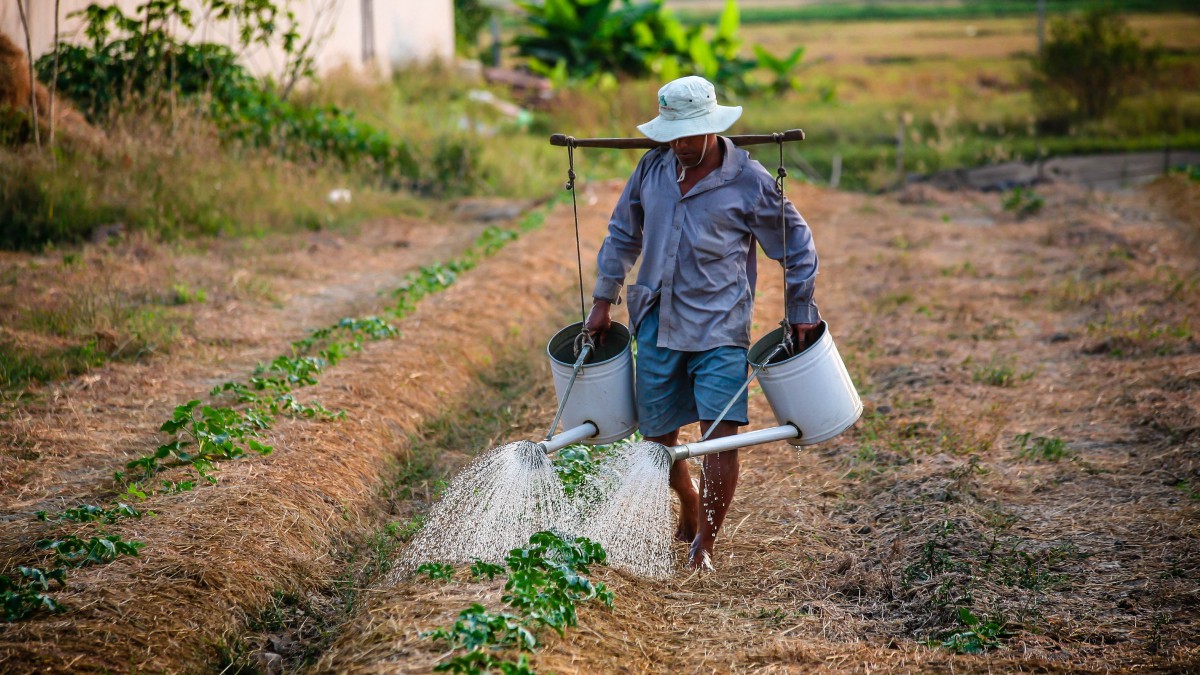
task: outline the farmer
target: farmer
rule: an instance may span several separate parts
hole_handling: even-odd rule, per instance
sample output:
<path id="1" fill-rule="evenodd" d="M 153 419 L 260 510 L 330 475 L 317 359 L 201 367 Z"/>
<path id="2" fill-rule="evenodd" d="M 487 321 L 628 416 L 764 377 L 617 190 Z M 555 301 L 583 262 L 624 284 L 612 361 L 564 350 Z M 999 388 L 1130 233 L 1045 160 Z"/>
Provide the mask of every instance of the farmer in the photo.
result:
<path id="1" fill-rule="evenodd" d="M 745 382 L 756 277 L 756 239 L 770 258 L 783 260 L 786 231 L 787 320 L 799 345 L 815 338 L 820 317 L 813 296 L 818 261 L 809 227 L 789 200 L 783 225 L 779 223 L 781 199 L 769 171 L 719 134 L 738 120 L 743 108 L 717 105 L 714 86 L 702 77 L 690 76 L 671 81 L 658 91 L 659 116 L 637 128 L 650 139 L 667 144 L 645 154 L 624 189 L 612 215 L 607 236 L 598 254 L 598 276 L 586 328 L 601 339 L 610 326 L 611 305 L 620 304 L 625 277 L 638 258 L 643 258 L 636 281 L 625 293 L 633 333 L 637 338 L 636 391 L 640 430 L 646 439 L 669 446 L 677 445 L 680 427 L 698 421 L 705 433 Z M 739 474 L 738 449 L 704 456 L 700 494 L 693 485 L 686 461 L 673 464 L 669 481 L 682 507 L 675 539 L 690 543 L 688 561 L 691 568 L 710 569 L 715 540 L 735 492 Z M 743 391 L 709 438 L 730 436 L 747 423 L 747 394 Z"/>

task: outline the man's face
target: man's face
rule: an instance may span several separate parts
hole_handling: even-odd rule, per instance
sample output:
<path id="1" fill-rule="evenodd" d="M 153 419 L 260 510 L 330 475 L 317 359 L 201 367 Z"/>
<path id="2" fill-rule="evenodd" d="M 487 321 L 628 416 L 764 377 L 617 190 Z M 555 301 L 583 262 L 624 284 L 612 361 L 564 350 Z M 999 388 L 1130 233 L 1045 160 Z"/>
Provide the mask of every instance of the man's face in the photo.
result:
<path id="1" fill-rule="evenodd" d="M 708 141 L 710 135 L 704 134 L 679 138 L 669 142 L 670 147 L 680 162 L 685 166 L 691 166 L 695 165 L 700 161 L 704 151 L 705 146 Z"/>

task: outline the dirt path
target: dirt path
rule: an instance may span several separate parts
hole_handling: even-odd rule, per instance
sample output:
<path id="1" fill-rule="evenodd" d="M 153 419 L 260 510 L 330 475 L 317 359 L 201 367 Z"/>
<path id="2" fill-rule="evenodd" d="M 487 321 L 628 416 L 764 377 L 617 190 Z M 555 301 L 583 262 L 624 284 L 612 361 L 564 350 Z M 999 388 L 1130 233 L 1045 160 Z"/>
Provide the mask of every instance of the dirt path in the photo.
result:
<path id="1" fill-rule="evenodd" d="M 0 301 L 0 309 L 37 307 L 46 312 L 117 305 L 129 297 L 168 293 L 173 286 L 207 290 L 206 301 L 174 309 L 186 313 L 186 328 L 169 351 L 131 364 L 111 363 L 74 380 L 46 385 L 32 403 L 13 407 L 0 416 L 0 506 L 5 514 L 62 506 L 46 501 L 60 495 L 67 500 L 83 498 L 87 485 L 111 475 L 114 455 L 138 452 L 174 405 L 203 394 L 217 383 L 245 377 L 257 364 L 288 352 L 290 343 L 341 318 L 377 312 L 391 303 L 388 294 L 399 286 L 406 275 L 424 264 L 453 257 L 468 247 L 485 225 L 471 222 L 451 225 L 396 218 L 370 222 L 354 233 L 317 232 L 253 242 L 244 250 L 244 242 L 214 241 L 201 250 L 178 253 L 173 247 L 136 238 L 113 247 L 95 246 L 78 255 L 82 262 L 68 268 L 52 257 L 41 259 L 9 253 L 0 262 L 5 277 L 15 279 Z M 16 324 L 0 327 L 0 337 L 25 338 Z M 21 268 L 44 271 L 17 276 Z M 75 476 L 64 481 L 64 468 Z"/>
<path id="2" fill-rule="evenodd" d="M 617 595 L 613 609 L 584 608 L 579 626 L 533 658 L 540 672 L 639 672 L 1186 671 L 1200 668 L 1200 345 L 1193 330 L 1200 308 L 1196 256 L 1174 221 L 1146 194 L 1113 196 L 1060 185 L 1046 190 L 1042 212 L 1021 221 L 1000 208 L 999 197 L 917 190 L 889 199 L 800 190 L 796 198 L 814 228 L 823 259 L 819 301 L 866 402 L 866 415 L 854 430 L 827 444 L 798 453 L 781 444 L 743 451 L 743 476 L 718 549 L 716 572 L 651 583 L 608 570 L 597 574 Z M 452 620 L 470 602 L 498 602 L 498 585 L 417 581 L 380 589 L 319 665 L 319 672 L 417 672 L 431 668 L 445 653 L 419 633 Z M 954 633 L 997 645 L 983 658 L 923 644 L 944 642 Z M 757 336 L 775 321 L 773 303 L 760 301 Z M 779 297 L 779 276 L 768 273 L 760 284 L 760 298 Z M 751 398 L 757 427 L 772 423 L 765 399 Z"/>
<path id="3" fill-rule="evenodd" d="M 534 657 L 541 672 L 612 672 L 1145 670 L 1171 672 L 1200 668 L 1200 527 L 1200 352 L 1193 326 L 1200 311 L 1196 257 L 1176 223 L 1146 194 L 1112 197 L 1066 187 L 1047 188 L 1045 208 L 1023 221 L 1000 209 L 998 196 L 918 191 L 881 199 L 794 187 L 789 190 L 814 228 L 823 259 L 819 301 L 868 408 L 858 427 L 833 442 L 798 453 L 781 444 L 743 451 L 743 480 L 718 547 L 717 572 L 652 583 L 605 569 L 597 575 L 617 594 L 613 609 L 584 608 L 578 627 Z M 541 363 L 544 342 L 577 302 L 570 212 L 559 207 L 541 230 L 512 244 L 401 322 L 400 340 L 375 343 L 326 374 L 311 396 L 349 414 L 344 422 L 286 421 L 269 433 L 275 455 L 225 464 L 219 486 L 149 500 L 158 516 L 108 529 L 149 543 L 140 557 L 77 571 L 62 598 L 73 611 L 0 626 L 0 668 L 6 671 L 197 670 L 221 661 L 220 648 L 280 593 L 317 594 L 345 571 L 336 553 L 389 517 L 377 493 L 387 465 L 408 455 L 422 425 L 470 407 L 479 382 L 507 360 Z M 206 361 L 109 367 L 91 384 L 76 383 L 3 424 L 7 445 L 0 559 L 13 566 L 40 555 L 33 543 L 48 530 L 30 512 L 101 494 L 113 466 L 156 445 L 155 429 L 173 405 L 297 337 L 210 346 Z M 356 612 L 316 668 L 323 672 L 427 671 L 444 652 L 418 634 L 450 620 L 473 600 L 496 600 L 499 586 L 415 581 L 364 590 Z M 505 402 L 521 414 L 506 433 L 521 439 L 537 433 L 554 410 L 544 366 L 531 373 L 546 380 L 528 401 Z M 921 644 L 965 631 L 963 608 L 981 620 L 975 630 L 1001 645 L 981 658 Z M 593 186 L 599 201 L 584 208 L 585 259 L 593 255 L 618 186 Z M 774 324 L 780 278 L 764 263 L 756 336 Z M 482 447 L 446 448 L 438 462 L 451 467 Z M 336 258 L 364 274 L 351 284 L 371 287 L 370 268 L 357 256 Z M 765 399 L 751 398 L 755 426 L 771 423 Z M 413 245 L 411 262 L 428 262 L 427 249 Z"/>

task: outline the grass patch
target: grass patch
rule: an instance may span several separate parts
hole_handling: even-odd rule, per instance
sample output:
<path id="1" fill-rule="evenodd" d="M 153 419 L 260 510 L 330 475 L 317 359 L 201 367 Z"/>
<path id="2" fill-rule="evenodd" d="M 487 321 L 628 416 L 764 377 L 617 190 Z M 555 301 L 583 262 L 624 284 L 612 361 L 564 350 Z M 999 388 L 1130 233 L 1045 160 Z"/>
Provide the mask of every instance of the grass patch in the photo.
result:
<path id="1" fill-rule="evenodd" d="M 1065 441 L 1056 437 L 1032 436 L 1031 431 L 1015 436 L 1014 440 L 1018 443 L 1017 454 L 1019 458 L 1032 460 L 1036 462 L 1055 462 L 1076 457 L 1074 452 L 1070 451 Z"/>
<path id="2" fill-rule="evenodd" d="M 970 357 L 963 364 L 971 367 L 972 381 L 996 387 L 1014 387 L 1021 382 L 1033 379 L 1034 373 L 1030 372 L 1018 372 L 1015 357 L 1007 357 L 994 355 L 985 363 L 972 366 Z M 980 337 L 986 337 L 988 334 L 986 330 Z"/>
<path id="3" fill-rule="evenodd" d="M 925 644 L 961 653 L 980 653 L 1000 646 L 1020 628 L 1028 631 L 1038 618 L 1038 600 L 1048 592 L 1070 590 L 1077 561 L 1084 557 L 1071 541 L 1033 542 L 1010 533 L 1020 519 L 996 508 L 980 508 L 978 504 L 956 510 L 942 518 L 931 518 L 917 529 L 916 540 L 909 544 L 904 559 L 907 563 L 897 570 L 900 595 L 912 608 L 917 637 Z"/>
<path id="4" fill-rule="evenodd" d="M 106 278 L 91 278 L 85 283 L 68 284 L 65 292 L 40 298 L 36 302 L 14 306 L 8 316 L 10 331 L 0 335 L 0 389 L 10 389 L 34 382 L 46 382 L 79 375 L 108 361 L 135 361 L 150 354 L 168 351 L 191 322 L 190 316 L 179 307 L 176 297 L 170 293 L 148 294 L 118 287 Z M 81 281 L 89 275 L 74 275 L 64 269 L 64 277 Z"/>
<path id="5" fill-rule="evenodd" d="M 741 9 L 741 21 L 748 24 L 766 23 L 826 21 L 833 22 L 993 18 L 1008 16 L 1025 16 L 1037 14 L 1037 0 L 973 0 L 959 3 L 873 2 L 851 2 L 810 4 L 787 7 L 745 7 Z M 1122 11 L 1144 13 L 1197 12 L 1195 4 L 1186 0 L 1124 0 L 1121 4 Z M 1089 9 L 1111 7 L 1112 3 L 1105 0 L 1058 0 L 1050 6 L 1054 14 L 1085 11 Z M 719 13 L 714 10 L 681 9 L 677 12 L 681 21 L 687 23 L 711 23 Z"/>
<path id="6" fill-rule="evenodd" d="M 1175 483 L 1174 487 L 1179 490 L 1189 499 L 1195 501 L 1200 501 L 1200 480 L 1190 479 L 1184 479 Z"/>
<path id="7" fill-rule="evenodd" d="M 1100 340 L 1087 351 L 1094 353 L 1105 353 L 1116 358 L 1150 355 L 1165 356 L 1188 353 L 1195 341 L 1195 334 L 1190 317 L 1172 318 L 1152 316 L 1142 308 L 1114 313 L 1106 313 L 1102 319 L 1087 323 L 1087 335 Z"/>
<path id="8" fill-rule="evenodd" d="M 184 110 L 173 124 L 145 116 L 120 118 L 103 145 L 90 149 L 69 149 L 39 154 L 30 149 L 12 150 L 0 148 L 0 160 L 7 168 L 0 176 L 0 220 L 8 224 L 0 233 L 0 248 L 34 250 L 83 242 L 110 231 L 122 235 L 139 230 L 162 239 L 203 236 L 261 236 L 267 233 L 336 228 L 390 211 L 412 212 L 404 197 L 383 192 L 351 173 L 314 163 L 305 164 L 281 160 L 265 150 L 221 144 L 211 123 Z M 332 204 L 325 198 L 332 189 L 352 186 L 355 199 L 349 204 Z"/>

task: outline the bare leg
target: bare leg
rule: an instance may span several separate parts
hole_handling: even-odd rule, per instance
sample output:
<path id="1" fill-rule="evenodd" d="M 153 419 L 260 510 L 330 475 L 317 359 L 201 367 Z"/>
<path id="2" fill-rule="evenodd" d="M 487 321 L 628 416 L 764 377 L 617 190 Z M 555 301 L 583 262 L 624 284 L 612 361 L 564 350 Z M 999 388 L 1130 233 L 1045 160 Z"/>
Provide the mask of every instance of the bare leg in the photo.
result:
<path id="1" fill-rule="evenodd" d="M 725 452 L 704 456 L 701 485 L 699 526 L 689 552 L 689 565 L 694 568 L 704 567 L 712 554 L 717 534 L 724 521 L 728 508 L 733 499 L 740 472 L 739 451 L 734 449 Z M 730 436 L 736 434 L 738 425 L 732 422 L 722 421 L 711 435 L 710 439 Z M 711 422 L 701 421 L 702 431 L 707 431 Z"/>
<path id="2" fill-rule="evenodd" d="M 686 462 L 681 461 L 673 464 L 670 469 L 669 483 L 678 496 L 680 504 L 680 517 L 675 539 L 689 544 L 695 537 L 699 516 L 699 497 L 692 482 Z M 676 430 L 668 434 L 657 436 L 647 436 L 646 440 L 669 446 L 677 445 L 679 432 Z"/>

